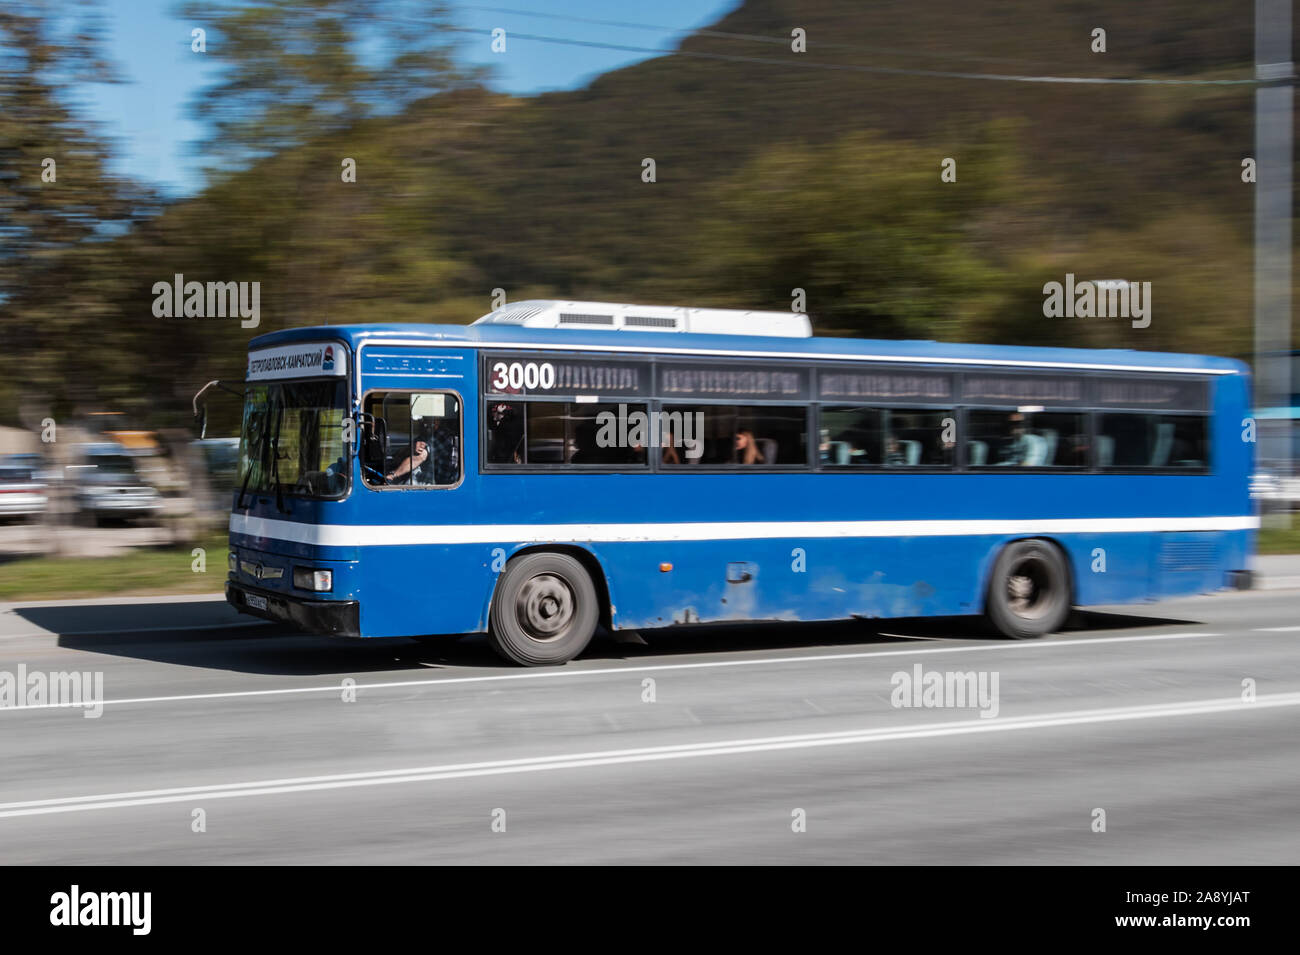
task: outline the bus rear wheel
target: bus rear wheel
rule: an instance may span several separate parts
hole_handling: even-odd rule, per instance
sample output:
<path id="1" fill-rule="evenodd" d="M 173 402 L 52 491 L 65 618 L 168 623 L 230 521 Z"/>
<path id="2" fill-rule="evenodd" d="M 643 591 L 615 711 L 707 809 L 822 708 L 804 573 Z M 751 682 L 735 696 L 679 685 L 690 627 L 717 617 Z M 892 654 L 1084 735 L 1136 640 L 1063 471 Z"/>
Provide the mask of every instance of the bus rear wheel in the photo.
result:
<path id="1" fill-rule="evenodd" d="M 489 642 L 493 649 L 505 659 L 524 666 L 538 666 L 562 664 L 574 658 L 585 649 L 594 634 L 599 617 L 598 596 L 590 576 L 580 563 L 569 555 L 554 553 L 534 553 L 510 560 L 498 581 L 490 613 Z"/>
<path id="2" fill-rule="evenodd" d="M 1064 556 L 1054 544 L 1041 540 L 1023 540 L 1010 543 L 1003 549 L 993 567 L 985 610 L 986 616 L 993 627 L 1005 636 L 1015 639 L 1033 639 L 1058 630 L 1064 625 L 1071 608 L 1070 580 Z"/>

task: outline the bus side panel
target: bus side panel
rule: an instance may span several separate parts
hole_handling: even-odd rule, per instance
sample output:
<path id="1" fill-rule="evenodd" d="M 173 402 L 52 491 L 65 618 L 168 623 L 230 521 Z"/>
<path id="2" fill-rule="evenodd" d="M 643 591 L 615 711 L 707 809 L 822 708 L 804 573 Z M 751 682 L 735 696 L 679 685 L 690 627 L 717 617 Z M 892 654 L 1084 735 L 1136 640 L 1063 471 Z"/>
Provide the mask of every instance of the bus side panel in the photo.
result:
<path id="1" fill-rule="evenodd" d="M 979 612 L 982 602 L 979 570 L 998 541 L 982 537 L 946 538 L 828 538 L 615 544 L 597 548 L 610 576 L 615 628 L 643 629 L 683 623 L 753 620 L 821 620 L 967 614 Z"/>
<path id="2" fill-rule="evenodd" d="M 549 546 L 588 550 L 601 566 L 608 585 L 614 629 L 650 629 L 678 624 L 749 620 L 796 621 L 978 614 L 982 612 L 988 576 L 998 551 L 1014 537 L 969 537 L 830 539 L 784 539 L 764 541 L 626 542 Z M 362 594 L 362 633 L 367 636 L 483 632 L 497 567 L 520 550 L 548 547 L 537 543 L 502 542 L 491 544 L 381 546 L 364 548 L 365 584 Z M 1223 587 L 1226 570 L 1246 567 L 1250 531 L 1203 534 L 1116 534 L 1068 535 L 1055 538 L 1066 553 L 1074 580 L 1076 605 L 1119 605 L 1208 592 Z"/>
<path id="3" fill-rule="evenodd" d="M 975 613 L 974 567 L 988 545 L 971 538 L 955 542 L 916 538 L 898 539 L 791 538 L 787 539 L 612 544 L 596 548 L 608 568 L 616 628 L 645 629 L 676 624 L 748 620 L 799 621 Z"/>
<path id="4" fill-rule="evenodd" d="M 639 543 L 610 544 L 593 547 L 608 575 L 616 629 L 646 629 L 684 623 L 747 620 L 820 620 L 977 614 L 983 612 L 986 587 L 995 558 L 1012 537 L 955 537 Z M 1075 587 L 1075 605 L 1126 604 L 1213 591 L 1224 586 L 1226 571 L 1246 566 L 1249 531 L 1159 535 L 1132 533 L 1065 535 L 1053 538 L 1065 552 Z"/>
<path id="5" fill-rule="evenodd" d="M 491 571 L 492 558 L 489 546 L 464 545 L 413 545 L 368 547 L 364 550 L 365 588 L 361 598 L 361 627 L 363 636 L 400 636 L 480 632 L 485 628 L 486 594 L 490 593 L 496 575 Z"/>

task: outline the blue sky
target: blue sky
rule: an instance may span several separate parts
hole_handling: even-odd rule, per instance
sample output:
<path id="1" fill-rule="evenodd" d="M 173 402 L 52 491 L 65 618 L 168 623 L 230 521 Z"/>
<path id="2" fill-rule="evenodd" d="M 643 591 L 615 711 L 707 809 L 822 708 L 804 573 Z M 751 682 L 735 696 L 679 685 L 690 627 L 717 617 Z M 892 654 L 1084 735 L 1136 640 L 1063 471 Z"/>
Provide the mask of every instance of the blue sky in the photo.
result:
<path id="1" fill-rule="evenodd" d="M 195 91 L 214 80 L 216 63 L 190 51 L 190 29 L 204 24 L 176 17 L 177 0 L 108 0 L 110 54 L 125 82 L 84 88 L 84 109 L 114 141 L 115 171 L 152 184 L 170 197 L 194 194 L 203 184 L 189 143 L 202 137 L 202 127 L 189 117 L 187 105 Z M 484 0 L 451 0 L 459 25 L 483 30 L 482 39 L 466 33 L 462 50 L 465 60 L 494 67 L 492 87 L 512 93 L 523 94 L 580 87 L 597 75 L 647 58 L 643 54 L 509 39 L 504 56 L 490 51 L 490 30 L 502 26 L 509 34 L 526 33 L 643 47 L 671 47 L 680 38 L 672 32 L 703 27 L 740 4 L 738 0 L 659 0 L 653 5 L 620 0 Z M 668 27 L 662 32 L 484 10 L 487 6 L 589 19 L 619 21 Z"/>

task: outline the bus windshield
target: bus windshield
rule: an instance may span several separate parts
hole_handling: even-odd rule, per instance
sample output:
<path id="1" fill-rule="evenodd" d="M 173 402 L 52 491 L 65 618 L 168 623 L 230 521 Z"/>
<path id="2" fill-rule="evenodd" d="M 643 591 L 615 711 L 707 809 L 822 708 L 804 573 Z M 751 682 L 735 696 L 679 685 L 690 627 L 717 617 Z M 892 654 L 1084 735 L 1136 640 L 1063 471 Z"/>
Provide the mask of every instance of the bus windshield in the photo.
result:
<path id="1" fill-rule="evenodd" d="M 241 430 L 237 487 L 244 493 L 271 493 L 321 499 L 340 498 L 348 492 L 349 450 L 343 439 L 347 404 L 346 381 L 340 378 L 322 380 L 254 383 L 247 385 Z"/>

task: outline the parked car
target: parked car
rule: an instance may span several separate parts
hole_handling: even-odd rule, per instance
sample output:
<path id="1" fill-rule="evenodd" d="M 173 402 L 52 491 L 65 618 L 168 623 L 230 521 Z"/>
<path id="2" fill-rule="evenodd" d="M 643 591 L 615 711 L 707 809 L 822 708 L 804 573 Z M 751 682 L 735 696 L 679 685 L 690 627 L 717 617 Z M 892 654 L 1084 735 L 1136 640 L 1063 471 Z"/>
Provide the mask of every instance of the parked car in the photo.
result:
<path id="1" fill-rule="evenodd" d="M 73 475 L 77 488 L 76 498 L 79 511 L 83 518 L 97 525 L 108 521 L 157 517 L 163 506 L 162 496 L 156 489 L 141 479 L 135 468 L 135 457 L 120 445 L 103 443 L 82 446 L 82 463 L 74 466 Z"/>
<path id="2" fill-rule="evenodd" d="M 0 456 L 0 466 L 23 468 L 29 470 L 35 482 L 48 486 L 59 481 L 59 469 L 51 465 L 45 457 L 38 453 L 25 452 Z"/>
<path id="3" fill-rule="evenodd" d="M 48 505 L 48 494 L 46 485 L 39 480 L 26 455 L 20 456 L 0 457 L 0 519 L 20 519 L 31 520 L 39 517 Z"/>

